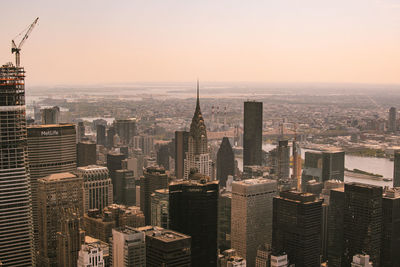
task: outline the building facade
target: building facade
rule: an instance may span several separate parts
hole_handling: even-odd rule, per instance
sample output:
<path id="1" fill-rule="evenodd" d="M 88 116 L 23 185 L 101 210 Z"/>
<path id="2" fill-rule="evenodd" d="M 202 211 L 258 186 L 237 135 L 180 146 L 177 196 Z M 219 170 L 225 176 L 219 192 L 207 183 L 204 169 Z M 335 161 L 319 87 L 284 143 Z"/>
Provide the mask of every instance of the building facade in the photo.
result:
<path id="1" fill-rule="evenodd" d="M 186 156 L 186 154 L 188 151 L 188 140 L 189 132 L 185 131 L 175 131 L 175 175 L 177 179 L 183 179 L 184 177 L 184 164 Z"/>
<path id="2" fill-rule="evenodd" d="M 96 143 L 95 143 L 88 141 L 82 141 L 77 144 L 77 167 L 81 167 L 91 165 L 96 165 L 97 161 L 96 147 Z"/>
<path id="3" fill-rule="evenodd" d="M 163 189 L 155 190 L 151 195 L 151 225 L 161 227 L 167 229 L 169 229 L 169 190 L 167 188 Z"/>
<path id="4" fill-rule="evenodd" d="M 241 181 L 233 181 L 232 186 L 231 234 L 231 244 L 232 248 L 237 249 L 238 255 L 245 258 L 248 266 L 251 267 L 255 266 L 256 253 L 259 246 L 265 243 L 271 243 L 272 239 L 272 229 L 273 199 L 277 194 L 278 190 L 277 181 L 260 178 L 258 179 L 248 179 Z"/>
<path id="5" fill-rule="evenodd" d="M 226 187 L 226 181 L 229 175 L 234 175 L 235 169 L 235 162 L 233 150 L 228 138 L 224 137 L 217 153 L 217 178 L 220 182 L 220 186 L 224 187 L 225 185 Z"/>
<path id="6" fill-rule="evenodd" d="M 112 250 L 111 248 L 112 265 L 114 267 L 128 267 L 135 266 L 142 267 L 146 266 L 146 254 L 145 233 L 134 228 L 130 227 L 126 227 L 118 229 L 112 229 Z"/>
<path id="7" fill-rule="evenodd" d="M 39 227 L 38 266 L 47 267 L 57 267 L 57 232 L 60 232 L 63 219 L 63 217 L 59 215 L 64 214 L 65 210 L 73 210 L 80 219 L 83 215 L 83 180 L 72 173 L 57 173 L 45 177 L 38 180 L 38 209 Z"/>
<path id="8" fill-rule="evenodd" d="M 113 187 L 111 179 L 107 168 L 102 166 L 93 165 L 89 165 L 89 166 L 77 168 L 76 173 L 78 177 L 82 178 L 84 186 L 84 212 L 86 213 L 90 210 L 95 209 L 102 210 L 113 203 Z"/>
<path id="9" fill-rule="evenodd" d="M 216 266 L 217 262 L 217 241 L 218 191 L 219 189 L 217 181 L 208 182 L 203 176 L 196 180 L 191 180 L 170 184 L 169 189 L 170 197 L 169 208 L 170 228 L 175 231 L 188 235 L 192 237 L 192 248 L 191 255 L 193 267 L 210 266 Z"/>
<path id="10" fill-rule="evenodd" d="M 41 109 L 41 124 L 45 125 L 52 124 L 58 124 L 60 121 L 60 108 L 56 106 L 53 106 L 55 107 Z"/>
<path id="11" fill-rule="evenodd" d="M 33 265 L 33 238 L 32 219 L 31 194 L 27 150 L 27 143 L 24 78 L 25 74 L 24 68 L 15 67 L 10 63 L 0 67 L 0 182 L 0 260 L 4 266 L 29 266 Z M 18 250 L 14 249 L 18 246 Z"/>
<path id="12" fill-rule="evenodd" d="M 388 131 L 394 133 L 397 131 L 397 109 L 395 107 L 391 107 L 389 110 L 388 125 Z"/>
<path id="13" fill-rule="evenodd" d="M 262 165 L 262 143 L 263 109 L 263 103 L 261 102 L 249 101 L 244 103 L 244 125 L 243 148 L 243 166 Z"/>

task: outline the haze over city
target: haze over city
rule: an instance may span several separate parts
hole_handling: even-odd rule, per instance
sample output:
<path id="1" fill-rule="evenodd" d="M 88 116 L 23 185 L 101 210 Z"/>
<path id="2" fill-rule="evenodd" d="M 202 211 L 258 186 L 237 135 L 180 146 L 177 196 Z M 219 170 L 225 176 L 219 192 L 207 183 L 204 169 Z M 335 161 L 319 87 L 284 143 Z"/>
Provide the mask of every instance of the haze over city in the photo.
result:
<path id="1" fill-rule="evenodd" d="M 43 1 L 22 0 L 17 3 L 5 1 L 1 4 L 2 14 L 0 19 L 1 51 L 10 50 L 10 40 L 36 17 L 40 17 L 39 26 L 29 40 L 29 46 L 24 47 L 22 63 L 30 71 L 26 81 L 30 85 L 77 85 L 146 82 L 188 82 L 200 77 L 202 81 L 216 82 L 312 83 L 400 84 L 400 51 L 398 47 L 400 40 L 400 3 L 396 0 L 354 0 L 322 1 L 316 0 L 294 1 L 289 0 L 275 1 L 140 1 Z M 1 53 L 0 58 L 3 62 L 12 61 L 11 54 Z"/>

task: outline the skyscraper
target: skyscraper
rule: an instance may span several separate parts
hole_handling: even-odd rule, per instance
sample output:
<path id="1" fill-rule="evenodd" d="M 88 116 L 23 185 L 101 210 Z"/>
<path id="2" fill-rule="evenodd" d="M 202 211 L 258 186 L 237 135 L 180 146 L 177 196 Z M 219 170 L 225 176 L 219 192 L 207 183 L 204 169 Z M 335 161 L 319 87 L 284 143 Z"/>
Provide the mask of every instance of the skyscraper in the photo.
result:
<path id="1" fill-rule="evenodd" d="M 192 120 L 188 140 L 188 151 L 186 154 L 185 163 L 184 178 L 188 179 L 191 172 L 197 172 L 207 176 L 211 177 L 211 162 L 209 153 L 208 148 L 207 133 L 200 107 L 199 94 L 199 82 L 197 82 L 197 97 L 196 108 Z"/>
<path id="2" fill-rule="evenodd" d="M 161 228 L 161 227 L 146 226 L 135 229 L 145 233 L 146 253 L 146 267 L 174 266 L 185 267 L 191 267 L 191 237 L 187 235 L 170 230 Z"/>
<path id="3" fill-rule="evenodd" d="M 290 148 L 288 144 L 288 140 L 280 140 L 278 141 L 277 154 L 277 160 L 276 173 L 278 178 L 281 179 L 285 179 L 289 178 L 290 172 Z"/>
<path id="4" fill-rule="evenodd" d="M 395 151 L 394 154 L 394 165 L 393 182 L 393 187 L 400 187 L 400 151 Z"/>
<path id="5" fill-rule="evenodd" d="M 60 230 L 57 234 L 57 267 L 75 267 L 77 263 L 79 251 L 84 241 L 85 236 L 84 232 L 81 228 L 81 217 L 79 211 L 75 211 L 72 209 L 65 209 L 60 215 L 60 223 L 61 225 Z"/>
<path id="6" fill-rule="evenodd" d="M 106 126 L 101 124 L 100 124 L 96 126 L 96 142 L 99 146 L 100 145 L 106 146 L 107 141 L 106 140 Z"/>
<path id="7" fill-rule="evenodd" d="M 0 67 L 0 182 L 0 260 L 4 266 L 31 266 L 33 263 L 33 235 L 30 182 L 28 170 L 27 157 L 27 140 L 25 110 L 25 95 L 24 82 L 25 72 L 23 68 L 19 67 L 15 67 L 10 63 Z"/>
<path id="8" fill-rule="evenodd" d="M 101 211 L 106 207 L 113 203 L 113 188 L 112 182 L 110 178 L 108 170 L 106 167 L 94 165 L 90 165 L 83 167 L 79 167 L 76 172 L 77 176 L 83 179 L 84 189 L 84 211 L 85 213 L 92 209 L 97 209 Z"/>
<path id="9" fill-rule="evenodd" d="M 126 227 L 118 229 L 112 229 L 112 247 L 111 252 L 112 262 L 112 266 L 115 267 L 146 266 L 146 254 L 145 233 L 134 228 L 130 227 Z"/>
<path id="10" fill-rule="evenodd" d="M 111 152 L 107 154 L 107 167 L 109 171 L 110 175 L 113 185 L 113 194 L 114 200 L 116 197 L 116 189 L 118 188 L 116 184 L 116 171 L 119 170 L 123 169 L 122 166 L 122 161 L 127 158 L 127 156 L 123 154 L 115 152 Z"/>
<path id="11" fill-rule="evenodd" d="M 92 142 L 88 141 L 82 141 L 84 142 L 79 142 L 77 145 L 77 167 L 81 167 L 91 165 L 95 165 L 97 162 L 96 148 L 96 144 Z"/>
<path id="12" fill-rule="evenodd" d="M 133 171 L 127 169 L 124 169 L 120 170 L 116 170 L 115 175 L 115 189 L 116 195 L 114 199 L 115 199 L 115 203 L 129 206 L 137 204 L 136 203 L 136 185 Z"/>
<path id="13" fill-rule="evenodd" d="M 226 182 L 228 175 L 234 175 L 235 167 L 234 154 L 230 143 L 228 138 L 224 137 L 217 153 L 217 178 L 220 182 L 220 186 L 224 187 L 225 185 L 226 187 Z"/>
<path id="14" fill-rule="evenodd" d="M 231 248 L 231 217 L 232 197 L 232 193 L 227 191 L 226 189 L 221 189 L 220 192 L 218 202 L 218 248 L 221 252 Z"/>
<path id="15" fill-rule="evenodd" d="M 110 150 L 113 146 L 114 148 L 114 137 L 116 133 L 115 128 L 116 127 L 112 126 L 107 130 L 107 146 Z"/>
<path id="16" fill-rule="evenodd" d="M 400 188 L 393 188 L 385 191 L 382 201 L 383 215 L 383 228 L 382 241 L 381 252 L 382 250 L 381 260 L 382 266 L 400 266 L 400 253 L 397 251 L 400 247 Z"/>
<path id="17" fill-rule="evenodd" d="M 302 193 L 295 191 L 280 192 L 280 196 L 275 197 L 273 201 L 273 230 L 272 249 L 274 255 L 282 255 L 282 253 L 286 253 L 291 264 L 295 264 L 296 267 L 320 267 L 320 261 L 321 249 L 320 244 L 321 240 L 322 200 L 317 199 L 315 195 L 308 193 Z"/>
<path id="18" fill-rule="evenodd" d="M 83 180 L 71 173 L 56 173 L 48 176 L 44 178 L 38 179 L 38 207 L 39 229 L 38 266 L 45 267 L 53 267 L 57 266 L 57 232 L 61 232 L 61 220 L 60 215 L 69 209 L 74 211 L 80 219 L 83 215 Z"/>
<path id="19" fill-rule="evenodd" d="M 78 122 L 77 129 L 77 142 L 81 142 L 85 136 L 85 126 L 83 121 L 79 121 L 81 122 Z"/>
<path id="20" fill-rule="evenodd" d="M 151 225 L 169 229 L 169 190 L 166 188 L 162 189 L 156 190 L 151 195 Z"/>
<path id="21" fill-rule="evenodd" d="M 137 131 L 136 118 L 131 118 L 127 119 L 121 119 L 115 120 L 114 124 L 115 126 L 116 132 L 121 139 L 122 144 L 128 145 L 132 142 L 132 138 L 137 135 Z"/>
<path id="22" fill-rule="evenodd" d="M 27 132 L 28 157 L 32 196 L 33 220 L 35 243 L 38 247 L 38 231 L 37 184 L 37 180 L 51 174 L 63 172 L 73 172 L 76 168 L 76 136 L 75 125 L 71 124 L 62 124 L 58 125 L 37 125 L 28 127 Z"/>
<path id="23" fill-rule="evenodd" d="M 141 210 L 143 211 L 145 216 L 145 220 L 147 225 L 151 224 L 151 195 L 155 190 L 159 189 L 168 188 L 168 177 L 164 169 L 155 167 L 148 167 L 144 173 L 144 177 L 141 177 L 140 182 L 140 199 L 141 197 L 140 204 Z"/>
<path id="24" fill-rule="evenodd" d="M 246 258 L 247 266 L 254 267 L 256 258 L 257 248 L 264 243 L 271 243 L 272 239 L 272 213 L 273 199 L 277 194 L 278 189 L 276 180 L 272 180 L 260 178 L 258 179 L 248 179 L 241 181 L 236 181 L 232 183 L 232 197 L 231 230 L 231 244 L 232 248 L 236 249 L 239 255 Z"/>
<path id="25" fill-rule="evenodd" d="M 183 179 L 184 177 L 184 161 L 186 157 L 186 153 L 188 152 L 188 140 L 189 132 L 185 131 L 175 131 L 175 175 L 177 179 Z"/>
<path id="26" fill-rule="evenodd" d="M 380 255 L 381 251 L 382 229 L 382 187 L 357 183 L 350 183 L 345 185 L 344 227 L 344 262 L 345 266 L 349 266 L 352 262 L 352 258 L 355 254 L 364 253 L 370 255 L 374 267 L 381 267 L 381 259 Z"/>
<path id="27" fill-rule="evenodd" d="M 249 101 L 244 103 L 244 125 L 243 148 L 243 165 L 262 165 L 262 143 L 263 109 L 263 103 L 261 102 Z"/>
<path id="28" fill-rule="evenodd" d="M 344 215 L 345 199 L 344 188 L 339 188 L 337 189 L 330 190 L 330 197 L 328 211 L 328 218 L 327 241 L 327 258 L 329 263 L 329 267 L 340 267 L 344 265 L 344 261 L 343 257 L 344 253 Z"/>
<path id="29" fill-rule="evenodd" d="M 55 106 L 51 108 L 45 108 L 41 110 L 41 124 L 47 125 L 50 124 L 58 124 L 60 120 L 59 121 L 60 113 L 60 108 L 56 106 Z"/>
<path id="30" fill-rule="evenodd" d="M 388 127 L 388 131 L 393 133 L 397 131 L 397 109 L 395 107 L 391 107 L 389 110 Z"/>
<path id="31" fill-rule="evenodd" d="M 201 267 L 206 266 L 215 267 L 217 262 L 217 221 L 218 213 L 218 191 L 219 189 L 217 181 L 208 182 L 206 178 L 200 174 L 196 174 L 193 180 L 190 180 L 174 183 L 169 186 L 170 200 L 169 206 L 170 228 L 174 230 L 192 237 L 192 250 L 191 254 L 193 267 Z"/>

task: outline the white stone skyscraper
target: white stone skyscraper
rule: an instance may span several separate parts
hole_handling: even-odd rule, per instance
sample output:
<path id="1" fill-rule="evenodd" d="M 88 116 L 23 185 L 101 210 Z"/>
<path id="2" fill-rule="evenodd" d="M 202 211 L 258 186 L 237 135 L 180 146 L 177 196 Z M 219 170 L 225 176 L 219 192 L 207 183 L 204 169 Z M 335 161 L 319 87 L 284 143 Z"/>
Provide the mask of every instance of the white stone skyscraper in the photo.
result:
<path id="1" fill-rule="evenodd" d="M 197 99 L 195 112 L 191 123 L 189 135 L 188 140 L 188 151 L 186 154 L 186 158 L 184 161 L 184 178 L 188 179 L 191 171 L 194 171 L 210 177 L 211 177 L 211 162 L 209 153 L 208 148 L 207 133 L 206 128 L 200 107 L 199 94 L 199 83 L 197 80 Z"/>
<path id="2" fill-rule="evenodd" d="M 24 82 L 25 72 L 22 67 L 14 67 L 11 62 L 0 67 L 0 260 L 4 266 L 33 266 L 33 237 L 31 195 L 30 183 L 27 158 L 27 136 L 25 110 L 25 93 Z"/>

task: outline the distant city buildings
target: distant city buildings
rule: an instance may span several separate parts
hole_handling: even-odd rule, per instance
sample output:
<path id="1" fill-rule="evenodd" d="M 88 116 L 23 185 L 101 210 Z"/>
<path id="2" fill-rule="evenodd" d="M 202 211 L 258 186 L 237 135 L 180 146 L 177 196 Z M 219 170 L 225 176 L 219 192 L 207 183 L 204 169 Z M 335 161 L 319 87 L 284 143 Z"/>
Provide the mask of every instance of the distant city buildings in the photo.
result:
<path id="1" fill-rule="evenodd" d="M 132 141 L 133 137 L 137 135 L 137 123 L 136 118 L 130 118 L 128 119 L 121 119 L 115 120 L 114 125 L 117 133 L 120 139 L 122 144 L 130 144 Z"/>
<path id="2" fill-rule="evenodd" d="M 252 102 L 244 102 L 244 125 L 243 148 L 243 165 L 262 165 L 262 143 L 263 109 L 263 102 Z"/>
<path id="3" fill-rule="evenodd" d="M 56 124 L 60 123 L 60 108 L 56 106 L 53 106 L 55 107 L 41 109 L 41 124 L 46 125 L 52 124 Z"/>
<path id="4" fill-rule="evenodd" d="M 389 110 L 388 124 L 388 128 L 387 128 L 389 132 L 394 133 L 397 131 L 397 109 L 395 107 L 391 107 Z"/>
<path id="5" fill-rule="evenodd" d="M 393 187 L 400 187 L 400 151 L 395 151 L 394 154 L 394 165 L 393 182 Z"/>
<path id="6" fill-rule="evenodd" d="M 189 132 L 185 131 L 175 131 L 175 175 L 177 179 L 183 179 L 184 177 L 184 170 L 186 154 L 188 151 L 188 140 Z"/>

